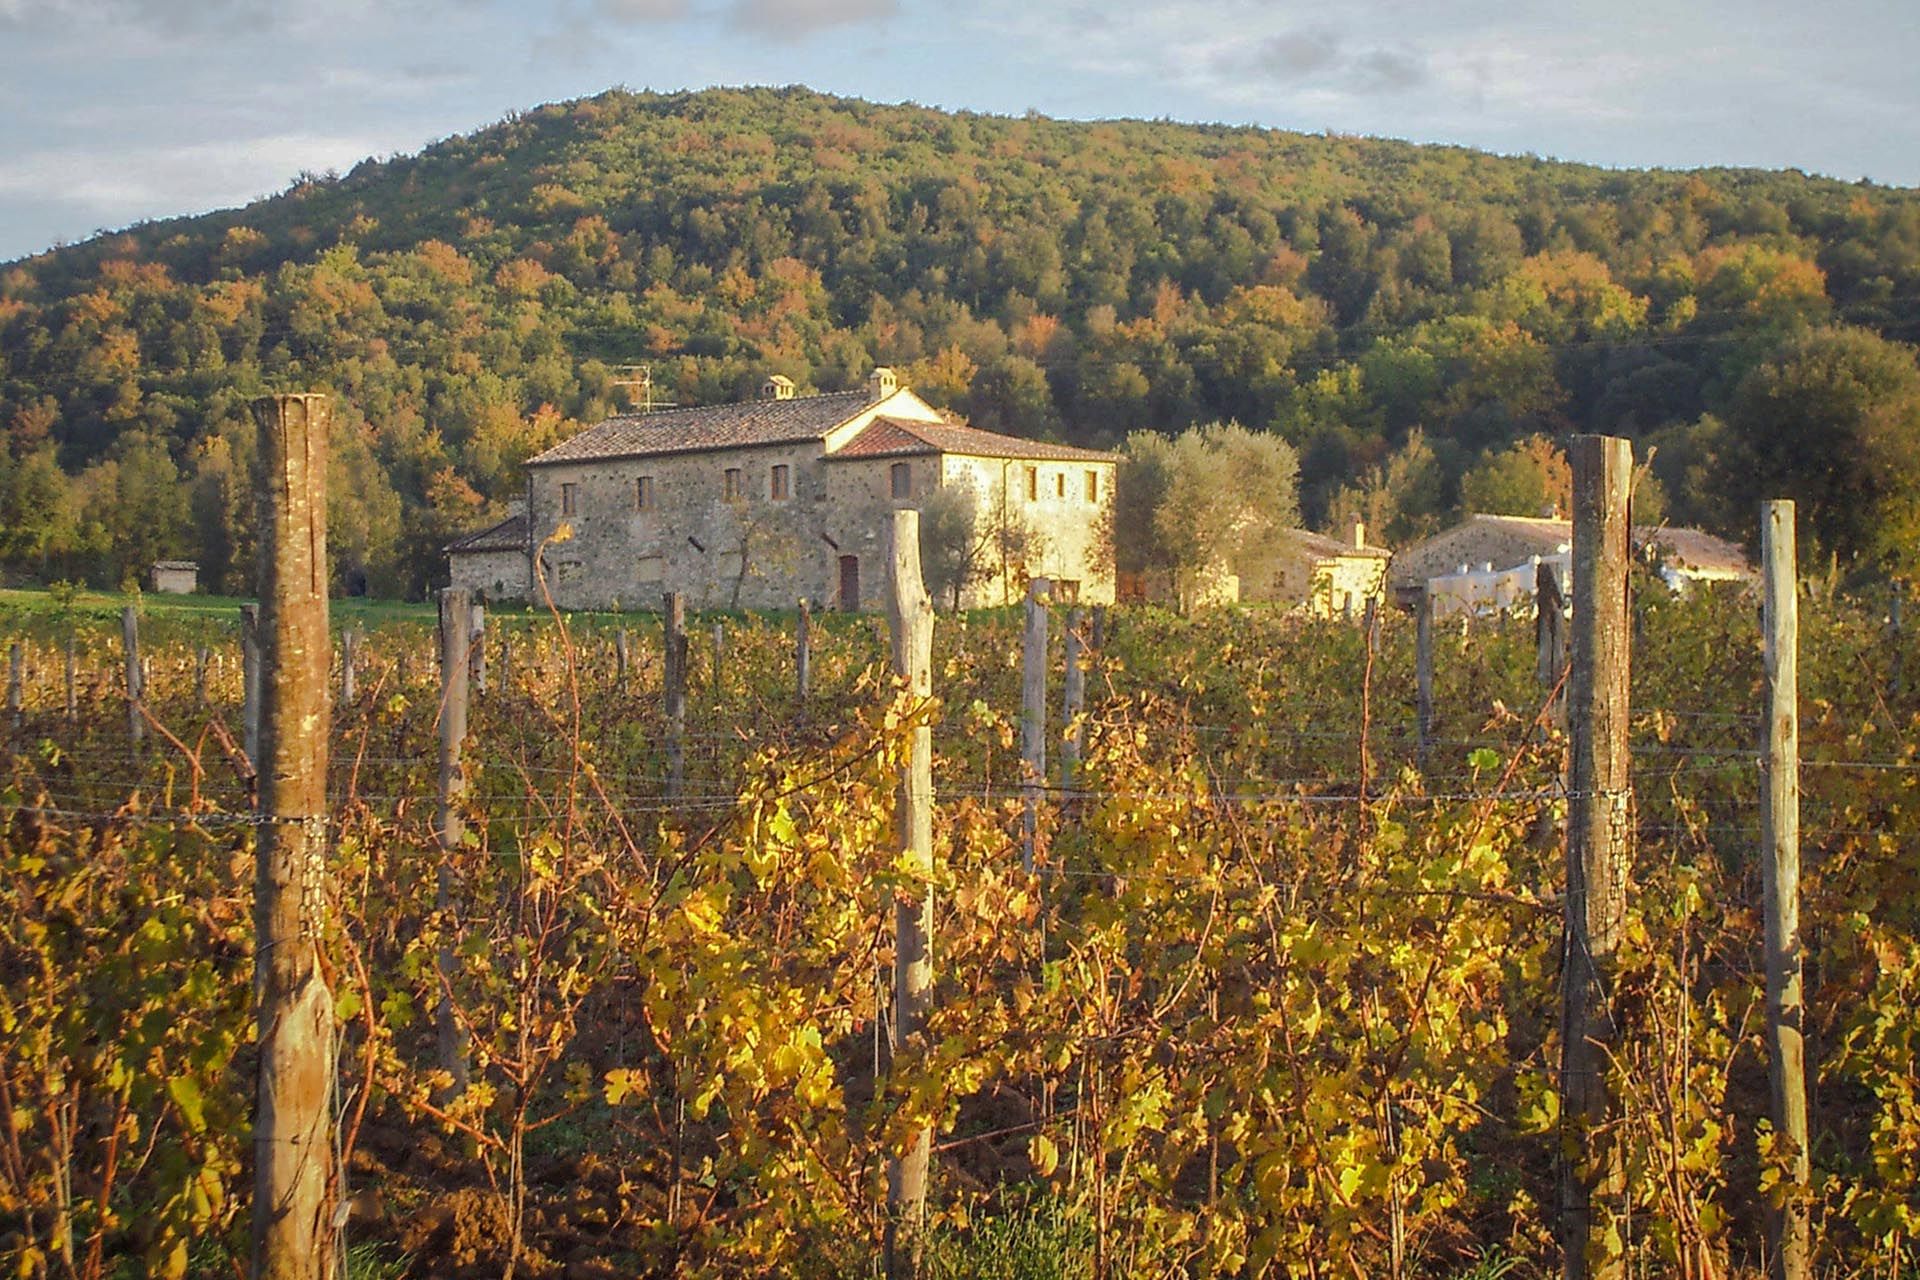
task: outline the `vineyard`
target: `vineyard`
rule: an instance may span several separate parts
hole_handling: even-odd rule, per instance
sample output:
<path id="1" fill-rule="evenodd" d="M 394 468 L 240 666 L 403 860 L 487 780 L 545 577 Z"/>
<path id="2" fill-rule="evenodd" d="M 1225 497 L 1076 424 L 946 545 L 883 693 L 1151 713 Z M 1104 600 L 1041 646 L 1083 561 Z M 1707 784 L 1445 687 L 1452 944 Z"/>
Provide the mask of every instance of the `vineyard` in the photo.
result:
<path id="1" fill-rule="evenodd" d="M 682 718 L 668 719 L 661 621 L 495 613 L 480 636 L 451 851 L 438 816 L 442 677 L 431 625 L 393 621 L 356 637 L 350 701 L 334 658 L 327 839 L 335 893 L 321 952 L 336 1005 L 339 1230 L 350 1276 L 875 1275 L 882 1264 L 888 1160 L 930 1124 L 934 1157 L 923 1273 L 935 1276 L 1488 1276 L 1553 1272 L 1567 739 L 1538 675 L 1531 617 L 1435 624 L 1431 722 L 1421 730 L 1412 618 L 1319 621 L 1250 610 L 1185 618 L 1138 608 L 1092 617 L 1052 611 L 1047 771 L 1027 856 L 1020 612 L 936 618 L 931 701 L 910 695 L 893 676 L 884 624 L 854 616 L 813 618 L 809 689 L 799 692 L 792 615 L 693 619 Z M 1636 579 L 1632 609 L 1632 861 L 1609 1072 L 1627 1188 L 1612 1226 L 1631 1275 L 1725 1277 L 1763 1269 L 1768 1207 L 1805 1198 L 1818 1275 L 1908 1278 L 1920 1262 L 1920 1076 L 1913 1065 L 1920 986 L 1920 661 L 1884 605 L 1815 586 L 1801 600 L 1803 906 L 1813 1182 L 1797 1187 L 1768 1117 L 1758 850 L 1765 701 L 1757 596 L 1739 589 L 1678 598 Z M 77 611 L 0 618 L 0 646 L 21 654 L 0 791 L 0 1113 L 0 1262 L 20 1277 L 245 1274 L 254 1042 L 253 772 L 244 752 L 239 619 L 145 620 L 142 695 L 131 720 L 120 617 Z M 891 1027 L 895 903 L 931 888 L 936 906 L 927 1026 L 895 1047 Z M 912 731 L 931 725 L 936 812 L 931 878 L 898 853 L 893 801 Z M 1060 705 L 1069 623 L 1085 669 L 1084 710 L 1067 720 Z"/>

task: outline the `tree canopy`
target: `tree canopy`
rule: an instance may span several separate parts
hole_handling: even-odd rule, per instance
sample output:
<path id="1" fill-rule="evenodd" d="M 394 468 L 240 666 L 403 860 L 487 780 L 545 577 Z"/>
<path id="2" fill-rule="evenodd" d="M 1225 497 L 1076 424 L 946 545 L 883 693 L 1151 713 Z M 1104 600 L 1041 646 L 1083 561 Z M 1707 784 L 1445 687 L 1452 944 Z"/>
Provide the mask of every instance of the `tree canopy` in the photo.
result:
<path id="1" fill-rule="evenodd" d="M 0 545 L 0 572 L 115 582 L 155 554 L 196 556 L 214 585 L 240 589 L 250 570 L 247 397 L 271 389 L 326 389 L 340 397 L 332 488 L 339 579 L 416 594 L 441 570 L 437 547 L 516 497 L 524 457 L 624 404 L 615 366 L 648 362 L 657 399 L 689 404 L 741 397 L 775 368 L 809 391 L 857 387 L 872 364 L 893 364 L 932 400 L 987 428 L 1108 448 L 1132 434 L 1231 420 L 1288 442 L 1299 459 L 1302 517 L 1322 525 L 1356 502 L 1391 512 L 1373 527 L 1405 536 L 1459 511 L 1465 482 L 1520 441 L 1596 430 L 1667 442 L 1677 462 L 1660 472 L 1675 510 L 1744 536 L 1752 522 L 1741 476 L 1706 461 L 1741 440 L 1768 466 L 1798 465 L 1776 405 L 1794 395 L 1779 366 L 1794 343 L 1873 343 L 1897 356 L 1920 331 L 1920 193 L 1778 172 L 1634 173 L 1388 141 L 1161 122 L 1072 122 L 881 106 L 794 89 L 608 94 L 538 109 L 408 155 L 314 178 L 247 208 L 138 226 L 0 267 L 0 510 L 15 514 Z M 1900 438 L 1900 412 L 1860 409 L 1859 447 Z M 1825 535 L 1842 554 L 1876 555 L 1864 530 L 1829 523 Z"/>

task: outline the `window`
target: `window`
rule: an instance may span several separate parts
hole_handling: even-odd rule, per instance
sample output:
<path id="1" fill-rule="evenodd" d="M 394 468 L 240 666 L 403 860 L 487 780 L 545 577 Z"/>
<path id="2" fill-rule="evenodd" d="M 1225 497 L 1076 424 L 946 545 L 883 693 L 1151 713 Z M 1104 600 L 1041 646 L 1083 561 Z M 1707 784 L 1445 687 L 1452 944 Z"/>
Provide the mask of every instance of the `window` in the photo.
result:
<path id="1" fill-rule="evenodd" d="M 723 484 L 723 496 L 726 501 L 733 501 L 739 500 L 744 497 L 743 474 L 741 468 L 727 468 L 724 473 Z"/>
<path id="2" fill-rule="evenodd" d="M 790 468 L 786 465 L 776 465 L 771 468 L 770 477 L 770 498 L 774 500 L 786 500 L 790 495 Z"/>
<path id="3" fill-rule="evenodd" d="M 891 496 L 896 499 L 903 499 L 912 497 L 912 479 L 911 464 L 906 462 L 896 462 L 890 467 Z"/>
<path id="4" fill-rule="evenodd" d="M 1097 503 L 1099 499 L 1099 473 L 1093 469 L 1088 469 L 1085 473 L 1084 481 L 1085 485 L 1085 500 L 1090 504 Z"/>
<path id="5" fill-rule="evenodd" d="M 653 478 L 649 476 L 639 476 L 635 482 L 635 510 L 640 511 L 652 510 L 654 506 L 654 491 Z"/>
<path id="6" fill-rule="evenodd" d="M 1027 466 L 1026 471 L 1026 478 L 1027 500 L 1031 502 L 1038 500 L 1039 482 L 1039 475 L 1037 466 Z"/>
<path id="7" fill-rule="evenodd" d="M 1066 498 L 1066 477 L 1064 471 L 1056 474 L 1055 482 L 1056 497 L 1062 499 Z"/>
<path id="8" fill-rule="evenodd" d="M 574 515 L 577 510 L 577 485 L 573 483 L 562 483 L 561 488 L 561 515 Z"/>

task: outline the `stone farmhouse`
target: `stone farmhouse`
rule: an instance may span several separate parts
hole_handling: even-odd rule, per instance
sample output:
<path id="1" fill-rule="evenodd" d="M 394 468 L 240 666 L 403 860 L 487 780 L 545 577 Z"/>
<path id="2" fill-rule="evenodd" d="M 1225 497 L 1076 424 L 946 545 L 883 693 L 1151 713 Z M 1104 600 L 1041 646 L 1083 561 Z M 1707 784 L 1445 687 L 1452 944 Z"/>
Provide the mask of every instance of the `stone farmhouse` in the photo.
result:
<path id="1" fill-rule="evenodd" d="M 1431 581 L 1439 594 L 1462 609 L 1505 608 L 1532 598 L 1535 566 L 1544 561 L 1559 570 L 1567 564 L 1572 538 L 1572 522 L 1563 518 L 1475 514 L 1463 523 L 1402 548 L 1394 554 L 1389 575 L 1396 602 L 1413 609 Z M 1743 552 L 1733 544 L 1697 529 L 1637 526 L 1631 532 L 1637 554 L 1656 556 L 1656 571 L 1678 593 L 1698 583 L 1751 580 L 1754 571 Z M 1563 594 L 1571 596 L 1571 587 L 1561 572 Z"/>
<path id="2" fill-rule="evenodd" d="M 1263 572 L 1241 574 L 1241 599 L 1250 602 L 1266 601 L 1288 605 L 1316 617 L 1361 617 L 1369 606 L 1384 603 L 1390 550 L 1367 543 L 1365 525 L 1356 521 L 1348 538 L 1342 539 L 1304 529 L 1282 530 L 1263 557 Z"/>
<path id="3" fill-rule="evenodd" d="M 960 529 L 947 560 L 964 564 L 957 603 L 966 609 L 1018 600 L 1030 578 L 1053 579 L 1056 597 L 1104 604 L 1114 598 L 1110 519 L 1117 461 L 1113 455 L 974 429 L 944 416 L 880 367 L 861 390 L 798 397 L 787 377 L 769 376 L 753 401 L 615 416 L 528 460 L 525 509 L 447 546 L 452 582 L 496 601 L 538 601 L 535 562 L 555 603 L 562 608 L 658 608 L 664 592 L 680 592 L 692 608 L 790 608 L 800 600 L 845 610 L 882 609 L 890 511 L 943 504 L 944 527 Z M 939 602 L 956 602 L 950 585 Z"/>

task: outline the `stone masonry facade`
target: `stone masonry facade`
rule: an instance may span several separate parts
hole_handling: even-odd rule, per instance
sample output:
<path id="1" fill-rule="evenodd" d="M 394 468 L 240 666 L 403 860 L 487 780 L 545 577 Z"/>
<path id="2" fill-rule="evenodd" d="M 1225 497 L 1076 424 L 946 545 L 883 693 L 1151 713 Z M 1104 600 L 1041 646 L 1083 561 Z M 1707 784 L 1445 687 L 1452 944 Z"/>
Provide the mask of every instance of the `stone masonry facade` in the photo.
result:
<path id="1" fill-rule="evenodd" d="M 769 377 L 755 401 L 612 418 L 529 460 L 526 513 L 448 546 L 453 582 L 500 600 L 540 600 L 542 582 L 559 608 L 659 608 L 664 592 L 680 592 L 691 608 L 787 609 L 803 598 L 818 607 L 873 611 L 884 607 L 887 538 L 893 509 L 926 507 L 944 489 L 972 511 L 971 572 L 959 603 L 967 608 L 1017 599 L 1029 577 L 1052 577 L 1089 604 L 1112 601 L 1111 512 L 1116 460 L 1111 455 L 980 431 L 949 420 L 880 368 L 862 391 L 796 397 L 785 378 Z"/>

